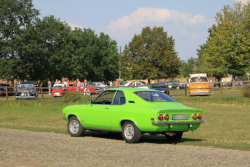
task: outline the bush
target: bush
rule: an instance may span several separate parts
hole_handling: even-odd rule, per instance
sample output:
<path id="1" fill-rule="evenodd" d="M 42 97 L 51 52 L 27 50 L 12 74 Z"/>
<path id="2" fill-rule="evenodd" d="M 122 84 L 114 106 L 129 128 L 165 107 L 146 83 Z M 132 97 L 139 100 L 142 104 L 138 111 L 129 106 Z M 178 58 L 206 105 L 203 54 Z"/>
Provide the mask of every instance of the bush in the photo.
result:
<path id="1" fill-rule="evenodd" d="M 250 97 L 250 85 L 247 85 L 247 86 L 243 92 L 243 96 L 246 97 Z"/>
<path id="2" fill-rule="evenodd" d="M 86 100 L 80 92 L 69 92 L 63 96 L 63 101 L 66 103 L 74 102 L 83 101 L 83 100 L 86 101 Z"/>

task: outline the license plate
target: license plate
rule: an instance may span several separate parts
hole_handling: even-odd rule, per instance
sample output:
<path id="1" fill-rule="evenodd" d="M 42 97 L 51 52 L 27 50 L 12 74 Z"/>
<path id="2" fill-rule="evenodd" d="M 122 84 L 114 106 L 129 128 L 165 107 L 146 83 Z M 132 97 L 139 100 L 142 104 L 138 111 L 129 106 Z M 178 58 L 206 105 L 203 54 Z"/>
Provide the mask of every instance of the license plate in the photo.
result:
<path id="1" fill-rule="evenodd" d="M 56 94 L 55 92 L 55 95 L 59 95 L 58 91 Z"/>
<path id="2" fill-rule="evenodd" d="M 189 118 L 189 114 L 182 114 L 178 115 L 173 115 L 172 120 L 188 120 Z"/>
<path id="3" fill-rule="evenodd" d="M 203 90 L 197 90 L 197 92 L 203 92 Z"/>

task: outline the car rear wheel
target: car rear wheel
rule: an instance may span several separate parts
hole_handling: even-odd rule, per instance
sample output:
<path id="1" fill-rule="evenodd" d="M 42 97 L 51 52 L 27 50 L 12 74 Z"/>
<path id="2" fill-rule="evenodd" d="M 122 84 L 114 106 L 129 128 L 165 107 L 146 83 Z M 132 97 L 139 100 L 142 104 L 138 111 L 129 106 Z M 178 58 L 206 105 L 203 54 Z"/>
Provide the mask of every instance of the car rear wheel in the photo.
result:
<path id="1" fill-rule="evenodd" d="M 142 134 L 136 125 L 132 122 L 126 121 L 123 125 L 122 130 L 123 128 L 122 135 L 124 140 L 128 143 L 136 143 L 140 141 Z"/>
<path id="2" fill-rule="evenodd" d="M 166 140 L 173 141 L 178 141 L 182 138 L 183 132 L 178 132 L 171 135 L 167 134 L 165 134 L 165 137 L 168 139 Z"/>
<path id="3" fill-rule="evenodd" d="M 78 119 L 78 117 L 77 119 L 74 115 L 72 118 L 71 116 L 68 122 L 68 125 L 67 126 L 69 134 L 73 137 L 76 137 L 83 136 L 83 135 L 85 131 L 85 130 Z"/>

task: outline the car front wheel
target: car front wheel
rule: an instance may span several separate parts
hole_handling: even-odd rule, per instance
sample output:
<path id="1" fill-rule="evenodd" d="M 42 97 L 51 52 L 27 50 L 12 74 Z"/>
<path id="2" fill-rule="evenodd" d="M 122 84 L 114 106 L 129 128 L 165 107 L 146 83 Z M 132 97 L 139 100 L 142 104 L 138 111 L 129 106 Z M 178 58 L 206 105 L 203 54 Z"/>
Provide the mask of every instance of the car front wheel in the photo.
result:
<path id="1" fill-rule="evenodd" d="M 136 143 L 140 141 L 142 134 L 136 125 L 132 122 L 126 121 L 123 125 L 122 130 L 123 128 L 122 135 L 124 140 L 128 143 Z"/>
<path id="2" fill-rule="evenodd" d="M 83 135 L 85 131 L 83 127 L 77 117 L 74 116 L 69 119 L 67 127 L 68 129 L 69 134 L 73 137 L 76 137 L 83 136 Z"/>
<path id="3" fill-rule="evenodd" d="M 173 141 L 178 141 L 182 138 L 183 132 L 178 132 L 176 133 L 175 133 L 172 135 L 165 134 L 165 137 L 168 139 L 166 140 Z"/>

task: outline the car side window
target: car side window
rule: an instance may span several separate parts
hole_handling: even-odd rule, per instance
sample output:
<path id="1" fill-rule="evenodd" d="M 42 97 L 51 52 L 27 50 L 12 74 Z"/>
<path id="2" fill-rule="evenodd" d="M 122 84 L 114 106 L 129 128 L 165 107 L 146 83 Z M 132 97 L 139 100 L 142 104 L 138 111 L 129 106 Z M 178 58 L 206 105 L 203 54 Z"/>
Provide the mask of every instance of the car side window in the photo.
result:
<path id="1" fill-rule="evenodd" d="M 116 95 L 113 101 L 113 105 L 122 105 L 126 103 L 125 95 L 124 95 L 123 91 L 117 91 Z"/>
<path id="2" fill-rule="evenodd" d="M 105 91 L 101 94 L 99 94 L 101 95 L 97 97 L 92 104 L 111 104 L 114 96 L 116 92 L 117 91 Z"/>

